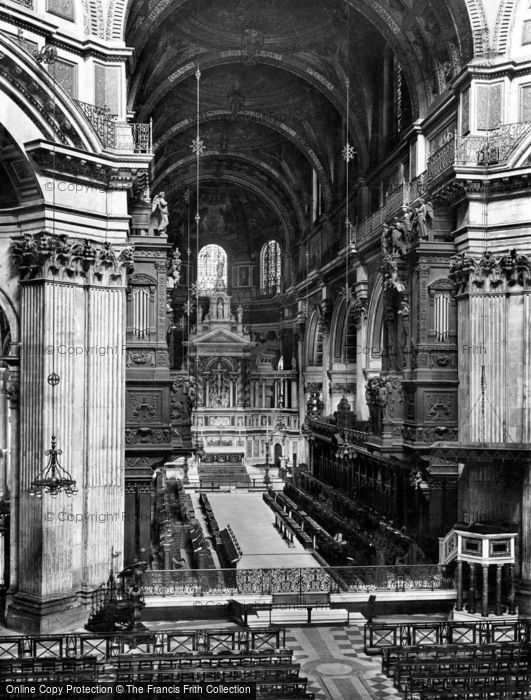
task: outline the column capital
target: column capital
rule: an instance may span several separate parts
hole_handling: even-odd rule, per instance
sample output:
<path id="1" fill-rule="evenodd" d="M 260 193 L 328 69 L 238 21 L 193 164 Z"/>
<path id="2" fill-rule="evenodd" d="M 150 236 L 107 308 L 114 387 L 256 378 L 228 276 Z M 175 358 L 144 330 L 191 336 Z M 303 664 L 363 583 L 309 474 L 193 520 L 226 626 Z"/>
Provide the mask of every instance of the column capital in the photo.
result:
<path id="1" fill-rule="evenodd" d="M 43 231 L 34 235 L 26 234 L 21 238 L 12 238 L 11 255 L 13 263 L 19 270 L 21 282 L 28 283 L 33 281 L 42 280 L 82 285 L 113 286 L 125 286 L 127 273 L 132 266 L 134 247 L 129 245 L 120 247 L 106 243 L 100 244 L 88 239 L 82 240 L 69 238 L 65 235 L 55 235 Z"/>

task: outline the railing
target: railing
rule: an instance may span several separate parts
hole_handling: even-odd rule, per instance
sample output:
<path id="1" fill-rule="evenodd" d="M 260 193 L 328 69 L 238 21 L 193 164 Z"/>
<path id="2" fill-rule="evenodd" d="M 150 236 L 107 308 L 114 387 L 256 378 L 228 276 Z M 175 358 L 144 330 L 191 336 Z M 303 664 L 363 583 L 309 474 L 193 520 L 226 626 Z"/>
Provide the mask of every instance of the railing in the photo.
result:
<path id="1" fill-rule="evenodd" d="M 370 237 L 372 233 L 377 231 L 383 224 L 385 219 L 385 208 L 384 206 L 360 223 L 357 229 L 356 241 L 359 242 Z"/>
<path id="2" fill-rule="evenodd" d="M 408 200 L 408 186 L 403 182 L 386 196 L 384 207 L 384 216 L 387 218 L 392 215 L 398 213 Z"/>
<path id="3" fill-rule="evenodd" d="M 343 431 L 347 439 L 359 445 L 363 444 L 371 435 L 369 428 L 369 423 L 366 421 L 355 421 L 352 427 L 345 427 L 338 426 L 335 422 L 331 422 L 321 419 L 308 419 L 308 426 L 313 432 L 324 435 L 329 437 Z"/>
<path id="4" fill-rule="evenodd" d="M 458 538 L 456 533 L 453 529 L 443 537 L 439 538 L 439 565 L 446 565 L 457 556 L 458 546 Z"/>
<path id="5" fill-rule="evenodd" d="M 322 567 L 267 569 L 234 569 L 146 571 L 143 577 L 145 596 L 192 596 L 196 597 L 212 595 L 229 596 L 246 594 L 267 595 L 286 593 L 331 593 L 381 591 L 403 592 L 425 590 L 452 590 L 454 586 L 453 579 L 447 577 L 443 567 L 431 565 L 347 567 Z"/>
<path id="6" fill-rule="evenodd" d="M 410 181 L 409 186 L 410 203 L 424 196 L 426 192 L 427 186 L 427 182 L 428 176 L 427 171 L 424 171 Z"/>
<path id="7" fill-rule="evenodd" d="M 458 644 L 480 644 L 510 642 L 518 642 L 529 643 L 531 639 L 531 619 L 520 619 L 516 621 L 506 622 L 500 621 L 482 622 L 466 621 L 391 623 L 371 623 L 364 626 L 364 642 L 365 652 L 369 654 L 378 654 L 383 647 L 399 646 L 435 645 Z"/>
<path id="8" fill-rule="evenodd" d="M 194 489 L 209 492 L 229 492 L 234 488 L 248 491 L 251 489 L 261 491 L 267 489 L 267 485 L 263 483 L 263 479 L 259 478 L 250 479 L 250 483 L 247 481 L 228 480 L 221 483 L 211 479 L 205 478 L 203 479 L 186 481 L 185 485 L 187 489 Z"/>
<path id="9" fill-rule="evenodd" d="M 531 122 L 519 122 L 511 124 L 504 124 L 479 136 L 468 136 L 459 140 L 456 150 L 456 163 L 460 165 L 472 165 L 481 166 L 506 164 L 511 154 L 515 152 L 522 142 L 529 134 L 531 130 Z"/>
<path id="10" fill-rule="evenodd" d="M 243 653 L 251 651 L 268 651 L 285 647 L 285 629 L 277 626 L 265 628 L 236 628 L 211 630 L 207 629 L 173 629 L 153 631 L 142 645 L 146 652 L 158 654 L 167 653 L 184 653 L 188 654 L 200 651 L 204 653 L 232 652 Z M 0 659 L 49 658 L 79 658 L 85 656 L 94 656 L 108 660 L 129 650 L 131 642 L 131 635 L 127 633 L 110 635 L 80 634 L 33 636 L 0 636 Z"/>
<path id="11" fill-rule="evenodd" d="M 151 154 L 153 150 L 152 135 L 152 123 L 131 123 L 117 121 L 117 116 L 112 114 L 107 107 L 101 107 L 75 99 L 77 105 L 97 133 L 104 148 L 137 153 Z"/>
<path id="12" fill-rule="evenodd" d="M 74 100 L 96 132 L 105 149 L 114 147 L 115 137 L 116 115 L 111 114 L 110 109 L 106 107 L 101 107 L 88 103 L 77 100 Z"/>
<path id="13" fill-rule="evenodd" d="M 455 140 L 455 135 L 452 138 L 428 158 L 427 177 L 429 182 L 441 175 L 447 170 L 455 164 L 455 153 L 456 149 Z"/>

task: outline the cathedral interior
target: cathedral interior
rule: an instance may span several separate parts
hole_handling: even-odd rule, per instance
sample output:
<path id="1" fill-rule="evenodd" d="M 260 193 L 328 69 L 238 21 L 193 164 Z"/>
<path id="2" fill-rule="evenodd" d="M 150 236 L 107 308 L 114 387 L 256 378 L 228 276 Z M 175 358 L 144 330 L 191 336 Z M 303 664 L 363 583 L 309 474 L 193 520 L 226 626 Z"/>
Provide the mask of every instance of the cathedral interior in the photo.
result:
<path id="1" fill-rule="evenodd" d="M 252 683 L 259 698 L 510 698 L 531 697 L 531 2 L 526 0 L 0 0 L 0 683 L 25 680 L 88 679 L 138 680 L 140 671 L 125 653 L 146 654 L 145 679 Z M 231 649 L 225 671 L 215 671 L 213 656 Z M 441 661 L 462 644 L 457 666 Z"/>

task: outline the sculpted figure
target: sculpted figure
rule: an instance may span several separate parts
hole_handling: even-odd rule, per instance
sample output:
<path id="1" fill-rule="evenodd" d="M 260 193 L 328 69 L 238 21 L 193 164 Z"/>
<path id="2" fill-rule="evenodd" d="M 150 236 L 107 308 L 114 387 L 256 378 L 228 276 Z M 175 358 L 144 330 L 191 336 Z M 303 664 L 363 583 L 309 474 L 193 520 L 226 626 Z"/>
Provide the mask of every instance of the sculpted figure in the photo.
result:
<path id="1" fill-rule="evenodd" d="M 152 205 L 151 221 L 150 221 L 152 228 L 156 230 L 158 235 L 166 235 L 167 228 L 169 223 L 168 206 L 166 201 L 164 192 L 161 192 L 153 198 Z"/>

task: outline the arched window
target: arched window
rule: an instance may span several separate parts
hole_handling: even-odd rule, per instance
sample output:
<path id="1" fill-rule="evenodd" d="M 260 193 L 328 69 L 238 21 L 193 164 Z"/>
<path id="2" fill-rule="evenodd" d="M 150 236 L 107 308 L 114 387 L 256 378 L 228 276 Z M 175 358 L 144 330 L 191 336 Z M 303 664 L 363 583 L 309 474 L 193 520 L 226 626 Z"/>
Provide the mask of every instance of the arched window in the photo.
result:
<path id="1" fill-rule="evenodd" d="M 223 280 L 223 287 L 227 288 L 227 254 L 223 248 L 215 244 L 209 244 L 200 250 L 198 258 L 198 267 L 197 274 L 199 294 L 210 294 L 216 287 L 219 279 Z"/>
<path id="2" fill-rule="evenodd" d="M 281 268 L 281 251 L 280 246 L 276 240 L 270 240 L 262 247 L 260 257 L 260 289 L 262 293 L 272 293 L 280 290 Z"/>
<path id="3" fill-rule="evenodd" d="M 337 317 L 336 329 L 334 343 L 334 360 L 339 362 L 354 363 L 357 361 L 357 334 L 356 325 L 353 307 L 349 305 L 347 318 L 346 319 L 347 305 L 343 298 Z"/>
<path id="4" fill-rule="evenodd" d="M 321 326 L 319 322 L 319 312 L 315 310 L 310 319 L 308 327 L 307 344 L 307 365 L 319 366 L 322 362 L 323 348 L 323 336 Z"/>

